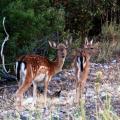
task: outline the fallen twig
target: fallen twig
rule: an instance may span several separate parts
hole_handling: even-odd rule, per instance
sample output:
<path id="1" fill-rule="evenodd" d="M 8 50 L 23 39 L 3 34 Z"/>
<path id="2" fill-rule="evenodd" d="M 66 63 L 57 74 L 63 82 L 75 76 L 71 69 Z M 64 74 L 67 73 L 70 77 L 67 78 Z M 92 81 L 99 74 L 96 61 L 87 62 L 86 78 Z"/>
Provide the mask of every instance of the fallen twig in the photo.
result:
<path id="1" fill-rule="evenodd" d="M 5 63 L 4 56 L 3 52 L 4 46 L 7 40 L 8 42 L 9 38 L 9 35 L 6 30 L 5 26 L 4 22 L 5 24 L 5 16 L 3 19 L 3 27 L 6 34 L 7 35 L 4 40 L 1 47 L 1 54 L 2 64 L 3 68 L 6 73 L 8 73 L 10 72 L 6 70 Z"/>

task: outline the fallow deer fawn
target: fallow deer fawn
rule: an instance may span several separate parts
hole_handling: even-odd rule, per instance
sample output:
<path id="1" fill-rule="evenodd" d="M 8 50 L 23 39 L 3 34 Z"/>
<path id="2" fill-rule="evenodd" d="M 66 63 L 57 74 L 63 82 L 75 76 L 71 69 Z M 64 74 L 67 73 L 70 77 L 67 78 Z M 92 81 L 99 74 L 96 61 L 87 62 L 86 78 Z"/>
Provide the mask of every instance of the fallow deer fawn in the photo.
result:
<path id="1" fill-rule="evenodd" d="M 75 72 L 76 80 L 76 100 L 77 104 L 79 102 L 79 98 L 81 98 L 82 93 L 84 89 L 85 84 L 88 77 L 90 64 L 90 59 L 91 55 L 96 54 L 98 50 L 97 48 L 97 44 L 93 45 L 93 41 L 92 39 L 89 43 L 87 38 L 86 37 L 84 47 L 83 49 L 78 49 L 77 48 L 76 53 L 74 61 Z"/>
<path id="2" fill-rule="evenodd" d="M 57 73 L 61 71 L 67 54 L 67 51 L 68 45 L 71 40 L 70 41 L 66 41 L 65 44 L 61 43 L 57 45 L 56 44 L 55 42 L 50 42 L 49 40 L 49 45 L 53 48 L 57 50 L 57 55 L 55 60 L 54 61 L 50 61 L 47 57 L 36 55 L 28 55 L 22 56 L 17 60 L 16 65 L 16 70 L 17 78 L 20 79 L 21 83 L 22 83 L 19 87 L 19 88 L 16 93 L 16 99 L 17 107 L 21 107 L 22 105 L 23 94 L 26 92 L 31 85 L 32 83 L 33 85 L 33 105 L 36 104 L 37 94 L 37 83 L 40 82 L 44 82 L 45 87 L 44 96 L 44 104 L 46 108 L 47 94 L 48 84 L 52 77 Z"/>

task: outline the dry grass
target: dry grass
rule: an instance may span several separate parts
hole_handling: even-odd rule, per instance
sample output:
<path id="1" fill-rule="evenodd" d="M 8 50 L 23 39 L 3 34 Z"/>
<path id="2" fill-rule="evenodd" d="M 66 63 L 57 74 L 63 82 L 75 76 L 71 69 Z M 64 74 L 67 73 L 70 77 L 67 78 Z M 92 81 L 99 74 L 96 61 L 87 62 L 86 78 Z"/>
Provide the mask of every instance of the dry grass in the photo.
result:
<path id="1" fill-rule="evenodd" d="M 120 54 L 120 25 L 117 24 L 113 22 L 109 23 L 108 25 L 107 21 L 102 27 L 102 33 L 101 38 L 100 42 L 101 40 L 100 47 L 100 52 L 98 56 L 97 61 L 106 61 L 110 59 L 114 56 L 118 54 Z"/>

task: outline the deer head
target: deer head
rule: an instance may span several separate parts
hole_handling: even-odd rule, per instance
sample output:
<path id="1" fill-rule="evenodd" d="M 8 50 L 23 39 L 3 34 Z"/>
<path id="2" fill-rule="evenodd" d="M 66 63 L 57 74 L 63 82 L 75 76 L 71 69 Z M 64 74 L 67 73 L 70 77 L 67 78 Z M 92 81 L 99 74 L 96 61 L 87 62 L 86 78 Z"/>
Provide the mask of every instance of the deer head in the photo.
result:
<path id="1" fill-rule="evenodd" d="M 84 48 L 83 49 L 88 51 L 89 55 L 93 55 L 93 56 L 97 54 L 99 51 L 98 47 L 99 45 L 98 41 L 97 43 L 93 43 L 93 38 L 92 41 L 91 39 L 89 43 L 87 36 L 85 39 Z"/>

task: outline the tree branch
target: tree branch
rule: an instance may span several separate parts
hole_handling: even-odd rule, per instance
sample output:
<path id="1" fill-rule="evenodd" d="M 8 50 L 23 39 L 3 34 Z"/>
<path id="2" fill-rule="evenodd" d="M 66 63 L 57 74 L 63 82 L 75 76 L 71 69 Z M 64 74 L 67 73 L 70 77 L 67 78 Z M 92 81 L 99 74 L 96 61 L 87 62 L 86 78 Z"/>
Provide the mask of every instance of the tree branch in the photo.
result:
<path id="1" fill-rule="evenodd" d="M 2 44 L 1 49 L 1 54 L 2 64 L 3 68 L 6 73 L 8 73 L 10 72 L 6 70 L 4 56 L 3 51 L 5 43 L 9 40 L 9 35 L 6 30 L 5 25 L 5 16 L 3 19 L 3 27 L 6 34 L 6 36 Z"/>

